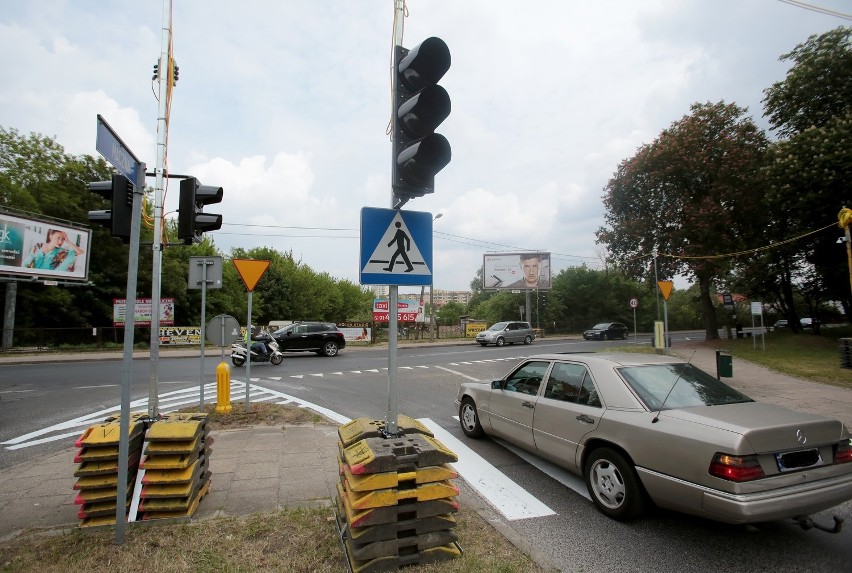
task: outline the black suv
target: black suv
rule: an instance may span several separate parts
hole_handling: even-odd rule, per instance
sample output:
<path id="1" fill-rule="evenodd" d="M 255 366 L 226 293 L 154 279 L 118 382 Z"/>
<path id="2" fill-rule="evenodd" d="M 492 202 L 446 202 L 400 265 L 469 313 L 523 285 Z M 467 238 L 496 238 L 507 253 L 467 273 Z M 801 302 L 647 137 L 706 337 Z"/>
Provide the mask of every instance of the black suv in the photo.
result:
<path id="1" fill-rule="evenodd" d="M 312 351 L 320 355 L 328 357 L 336 356 L 340 349 L 344 349 L 346 342 L 343 334 L 334 323 L 314 322 L 299 322 L 284 327 L 272 333 L 282 352 L 301 352 Z"/>

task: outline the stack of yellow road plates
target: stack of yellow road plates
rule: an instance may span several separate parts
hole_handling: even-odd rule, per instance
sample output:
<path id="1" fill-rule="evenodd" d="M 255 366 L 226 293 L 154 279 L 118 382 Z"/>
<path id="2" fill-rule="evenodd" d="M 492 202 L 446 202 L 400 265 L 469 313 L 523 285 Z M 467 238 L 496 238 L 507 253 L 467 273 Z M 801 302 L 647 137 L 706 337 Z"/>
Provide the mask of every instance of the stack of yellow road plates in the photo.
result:
<path id="1" fill-rule="evenodd" d="M 191 517 L 196 511 L 201 500 L 209 490 L 211 482 L 209 468 L 212 440 L 210 436 L 205 412 L 185 414 L 170 414 L 153 423 L 148 431 L 146 441 L 147 445 L 140 467 L 145 470 L 139 508 L 142 520 L 181 517 Z"/>
<path id="2" fill-rule="evenodd" d="M 74 445 L 79 448 L 74 460 L 78 465 L 74 474 L 78 479 L 74 486 L 74 490 L 78 491 L 74 503 L 81 506 L 78 512 L 81 527 L 101 525 L 115 524 L 117 499 L 119 459 L 120 423 L 115 417 L 109 421 L 87 428 Z M 139 464 L 145 432 L 146 413 L 135 413 L 130 416 L 128 431 L 127 495 L 124 501 L 125 515 L 132 495 L 133 485 Z"/>

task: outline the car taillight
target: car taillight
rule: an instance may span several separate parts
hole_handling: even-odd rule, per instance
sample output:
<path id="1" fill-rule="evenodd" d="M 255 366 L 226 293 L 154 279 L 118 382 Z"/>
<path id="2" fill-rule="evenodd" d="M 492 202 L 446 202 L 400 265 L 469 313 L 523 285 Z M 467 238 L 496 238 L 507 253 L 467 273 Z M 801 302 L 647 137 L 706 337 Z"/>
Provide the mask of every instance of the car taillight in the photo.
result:
<path id="1" fill-rule="evenodd" d="M 765 476 L 756 455 L 739 456 L 717 453 L 711 462 L 709 469 L 709 473 L 714 476 L 731 481 L 739 482 L 743 482 L 761 478 Z"/>
<path id="2" fill-rule="evenodd" d="M 848 439 L 844 442 L 841 442 L 837 447 L 834 457 L 834 462 L 835 464 L 848 462 L 852 462 L 852 440 Z"/>

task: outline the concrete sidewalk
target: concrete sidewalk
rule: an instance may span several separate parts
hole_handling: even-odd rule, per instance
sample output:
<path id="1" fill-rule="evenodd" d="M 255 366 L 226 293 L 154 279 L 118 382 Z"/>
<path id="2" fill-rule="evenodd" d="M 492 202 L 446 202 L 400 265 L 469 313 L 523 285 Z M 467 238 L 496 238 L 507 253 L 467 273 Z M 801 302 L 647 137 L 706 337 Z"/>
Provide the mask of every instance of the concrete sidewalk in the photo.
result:
<path id="1" fill-rule="evenodd" d="M 308 426 L 280 427 L 263 426 L 210 432 L 214 439 L 210 461 L 213 485 L 192 519 L 204 519 L 274 510 L 284 507 L 330 505 L 339 479 L 337 464 L 337 425 L 316 424 Z M 76 448 L 70 448 L 0 470 L 0 540 L 11 538 L 25 530 L 34 528 L 75 527 L 79 522 L 73 492 Z M 733 378 L 724 381 L 756 399 L 835 418 L 852 428 L 852 390 L 792 378 L 748 362 L 734 359 Z M 672 351 L 712 374 L 716 372 L 715 350 L 710 346 L 681 344 Z M 460 484 L 464 495 L 459 501 L 481 507 L 485 503 L 464 492 L 469 489 Z"/>

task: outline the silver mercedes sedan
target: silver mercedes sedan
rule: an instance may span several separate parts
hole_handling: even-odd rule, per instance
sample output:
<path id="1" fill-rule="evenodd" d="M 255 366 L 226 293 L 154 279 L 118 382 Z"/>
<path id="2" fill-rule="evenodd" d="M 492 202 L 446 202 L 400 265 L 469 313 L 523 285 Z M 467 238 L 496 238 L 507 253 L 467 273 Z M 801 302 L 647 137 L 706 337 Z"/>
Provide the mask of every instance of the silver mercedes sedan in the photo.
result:
<path id="1" fill-rule="evenodd" d="M 626 520 L 640 516 L 649 504 L 728 523 L 761 522 L 785 518 L 801 518 L 852 499 L 852 441 L 842 422 L 763 403 L 758 403 L 687 362 L 668 356 L 644 354 L 569 353 L 534 356 L 524 359 L 502 379 L 489 382 L 466 382 L 460 386 L 457 398 L 461 428 L 468 437 L 497 436 L 582 476 L 597 508 L 612 519 Z"/>

